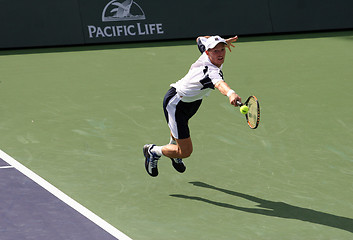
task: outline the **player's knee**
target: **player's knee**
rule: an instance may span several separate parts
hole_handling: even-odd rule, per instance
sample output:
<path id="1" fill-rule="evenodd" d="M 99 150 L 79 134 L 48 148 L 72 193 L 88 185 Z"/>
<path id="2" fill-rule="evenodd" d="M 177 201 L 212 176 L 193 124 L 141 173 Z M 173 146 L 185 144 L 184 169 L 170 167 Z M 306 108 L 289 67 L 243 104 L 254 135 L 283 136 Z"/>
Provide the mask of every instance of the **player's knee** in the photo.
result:
<path id="1" fill-rule="evenodd" d="M 186 149 L 188 150 L 183 150 L 181 153 L 181 158 L 187 158 L 191 156 L 193 150 L 191 149 Z"/>
<path id="2" fill-rule="evenodd" d="M 188 139 L 178 139 L 177 141 L 178 145 L 178 149 L 179 157 L 182 158 L 189 158 L 193 151 L 193 146 L 190 138 L 186 138 Z"/>

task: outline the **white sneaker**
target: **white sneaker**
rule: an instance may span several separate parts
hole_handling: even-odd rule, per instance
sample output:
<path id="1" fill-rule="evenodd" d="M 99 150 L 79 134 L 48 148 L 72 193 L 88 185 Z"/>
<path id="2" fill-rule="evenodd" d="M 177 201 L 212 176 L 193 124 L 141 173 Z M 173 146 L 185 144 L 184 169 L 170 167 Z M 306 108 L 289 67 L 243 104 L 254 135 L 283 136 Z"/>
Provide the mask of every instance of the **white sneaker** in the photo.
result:
<path id="1" fill-rule="evenodd" d="M 145 144 L 143 148 L 143 153 L 145 157 L 145 167 L 147 172 L 150 176 L 155 177 L 158 175 L 158 169 L 157 167 L 158 159 L 161 157 L 151 152 L 151 149 L 156 145 L 150 144 Z"/>

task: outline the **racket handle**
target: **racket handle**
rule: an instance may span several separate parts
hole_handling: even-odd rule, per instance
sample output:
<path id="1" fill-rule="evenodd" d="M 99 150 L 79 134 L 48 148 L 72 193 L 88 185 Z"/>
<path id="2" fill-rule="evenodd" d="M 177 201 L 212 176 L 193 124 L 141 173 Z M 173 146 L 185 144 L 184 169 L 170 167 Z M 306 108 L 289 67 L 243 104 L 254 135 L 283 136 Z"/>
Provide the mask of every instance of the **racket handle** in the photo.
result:
<path id="1" fill-rule="evenodd" d="M 242 106 L 244 104 L 239 101 L 238 101 L 236 102 L 238 106 Z"/>

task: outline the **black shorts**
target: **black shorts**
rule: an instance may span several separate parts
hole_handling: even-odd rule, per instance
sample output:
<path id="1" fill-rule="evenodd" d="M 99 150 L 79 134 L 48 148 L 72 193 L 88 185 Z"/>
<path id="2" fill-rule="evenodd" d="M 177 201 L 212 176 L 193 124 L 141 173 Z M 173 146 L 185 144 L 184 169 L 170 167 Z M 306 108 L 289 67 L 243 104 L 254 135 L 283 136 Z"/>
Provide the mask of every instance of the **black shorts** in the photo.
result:
<path id="1" fill-rule="evenodd" d="M 163 102 L 163 106 L 165 117 L 172 134 L 174 138 L 179 139 L 185 139 L 190 137 L 190 131 L 188 125 L 188 120 L 196 113 L 200 106 L 203 100 L 197 100 L 193 102 L 182 102 L 182 96 L 178 95 L 174 86 L 168 90 L 165 96 Z"/>

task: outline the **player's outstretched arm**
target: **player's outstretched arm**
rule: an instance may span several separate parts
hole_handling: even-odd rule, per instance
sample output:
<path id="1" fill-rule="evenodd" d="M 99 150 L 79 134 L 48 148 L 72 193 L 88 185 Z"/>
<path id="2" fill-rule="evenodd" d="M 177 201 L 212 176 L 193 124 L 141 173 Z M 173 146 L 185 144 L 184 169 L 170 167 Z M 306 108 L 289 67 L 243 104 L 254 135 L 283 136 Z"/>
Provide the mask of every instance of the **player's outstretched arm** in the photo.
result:
<path id="1" fill-rule="evenodd" d="M 237 104 L 237 101 L 240 101 L 241 103 L 241 97 L 232 90 L 227 83 L 223 81 L 218 81 L 215 86 L 221 93 L 229 98 L 230 105 L 231 104 L 235 106 L 239 106 Z"/>

